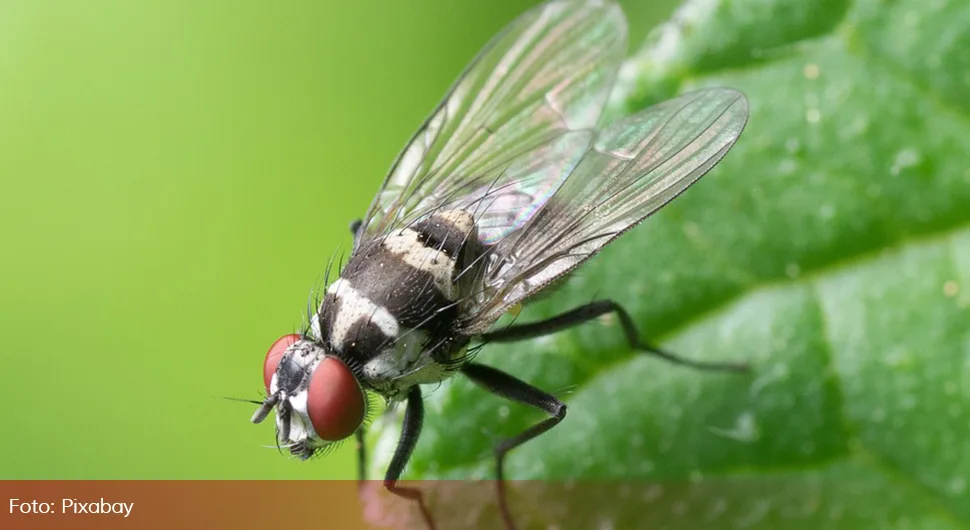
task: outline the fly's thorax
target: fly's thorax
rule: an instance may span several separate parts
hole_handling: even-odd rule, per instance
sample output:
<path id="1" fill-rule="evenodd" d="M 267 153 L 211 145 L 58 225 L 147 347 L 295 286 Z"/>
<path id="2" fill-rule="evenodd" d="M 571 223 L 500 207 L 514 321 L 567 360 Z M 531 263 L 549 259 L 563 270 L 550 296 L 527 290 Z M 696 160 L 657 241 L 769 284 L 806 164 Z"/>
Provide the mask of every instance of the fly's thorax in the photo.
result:
<path id="1" fill-rule="evenodd" d="M 470 253 L 478 252 L 473 219 L 468 212 L 455 210 L 437 213 L 422 221 L 362 244 L 342 270 L 340 278 L 329 286 L 312 325 L 314 335 L 337 351 L 364 364 L 375 356 L 389 348 L 411 351 L 414 330 L 420 330 L 430 343 L 452 332 L 460 311 L 459 303 L 466 294 L 460 277 Z M 409 348 L 401 348 L 392 344 L 410 333 Z"/>
<path id="2" fill-rule="evenodd" d="M 456 335 L 461 314 L 461 300 L 467 297 L 467 284 L 462 277 L 475 278 L 475 274 L 461 274 L 481 253 L 472 216 L 466 211 L 452 210 L 435 213 L 422 221 L 362 244 L 342 270 L 340 278 L 329 286 L 312 325 L 314 336 L 344 357 L 362 367 L 362 383 L 386 395 L 391 390 L 388 382 L 421 371 L 421 382 L 437 382 L 449 375 L 447 368 L 433 369 L 434 362 L 449 362 L 468 340 Z"/>

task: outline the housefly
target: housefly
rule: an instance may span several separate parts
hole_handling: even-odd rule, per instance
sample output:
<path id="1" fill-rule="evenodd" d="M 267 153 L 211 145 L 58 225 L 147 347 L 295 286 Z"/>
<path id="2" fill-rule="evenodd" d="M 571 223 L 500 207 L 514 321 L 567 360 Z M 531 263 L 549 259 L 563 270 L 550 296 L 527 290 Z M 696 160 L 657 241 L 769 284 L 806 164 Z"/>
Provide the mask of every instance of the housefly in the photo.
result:
<path id="1" fill-rule="evenodd" d="M 716 88 L 687 93 L 601 127 L 601 114 L 626 52 L 626 21 L 618 5 L 606 0 L 551 0 L 523 14 L 491 40 L 472 62 L 398 157 L 362 221 L 353 224 L 353 252 L 318 304 L 310 308 L 309 322 L 302 333 L 284 336 L 272 345 L 263 364 L 267 397 L 251 420 L 259 424 L 275 407 L 278 444 L 304 460 L 356 434 L 363 478 L 363 424 L 373 395 L 406 406 L 400 439 L 383 480 L 387 490 L 418 501 L 427 525 L 434 526 L 419 492 L 397 483 L 419 439 L 424 412 L 420 387 L 460 374 L 494 395 L 542 410 L 548 417 L 495 447 L 499 506 L 507 527 L 513 527 L 503 487 L 503 460 L 509 451 L 551 429 L 566 417 L 566 405 L 554 396 L 497 368 L 473 361 L 480 344 L 524 340 L 557 332 L 612 312 L 617 317 L 631 348 L 682 364 L 711 369 L 742 369 L 740 365 L 696 363 L 645 345 L 629 312 L 612 300 L 595 301 L 543 321 L 491 329 L 498 318 L 543 291 L 688 188 L 720 160 L 740 136 L 748 115 L 747 100 L 736 90 Z"/>

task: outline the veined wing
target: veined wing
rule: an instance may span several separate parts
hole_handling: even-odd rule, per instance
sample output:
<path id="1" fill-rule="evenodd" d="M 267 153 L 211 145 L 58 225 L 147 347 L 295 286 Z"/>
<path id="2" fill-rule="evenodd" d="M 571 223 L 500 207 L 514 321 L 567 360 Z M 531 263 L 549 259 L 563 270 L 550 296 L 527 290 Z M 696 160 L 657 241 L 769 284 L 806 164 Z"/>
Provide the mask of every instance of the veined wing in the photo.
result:
<path id="1" fill-rule="evenodd" d="M 551 0 L 522 15 L 495 37 L 470 65 L 399 156 L 363 221 L 361 234 L 354 246 L 420 219 L 437 210 L 457 207 L 474 211 L 484 243 L 495 242 L 528 221 L 529 215 L 521 212 L 535 212 L 565 180 L 589 146 L 593 132 L 626 51 L 626 22 L 620 9 L 613 2 L 589 0 Z"/>
<path id="2" fill-rule="evenodd" d="M 616 122 L 600 132 L 589 150 L 552 196 L 523 226 L 495 244 L 483 277 L 485 288 L 476 298 L 474 315 L 467 323 L 469 333 L 483 332 L 511 306 L 522 301 L 550 282 L 572 270 L 622 233 L 640 222 L 689 187 L 720 160 L 741 134 L 748 116 L 748 104 L 742 93 L 728 89 L 709 89 L 683 95 Z"/>

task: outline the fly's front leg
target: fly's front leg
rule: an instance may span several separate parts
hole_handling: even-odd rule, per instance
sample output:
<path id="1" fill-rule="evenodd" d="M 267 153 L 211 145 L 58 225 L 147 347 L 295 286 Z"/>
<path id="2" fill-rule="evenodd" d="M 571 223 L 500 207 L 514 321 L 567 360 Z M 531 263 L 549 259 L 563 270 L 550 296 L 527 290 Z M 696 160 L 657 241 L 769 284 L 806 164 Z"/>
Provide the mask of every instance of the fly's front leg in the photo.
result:
<path id="1" fill-rule="evenodd" d="M 462 372 L 470 379 L 490 392 L 504 398 L 537 408 L 547 413 L 550 417 L 536 424 L 513 437 L 503 441 L 495 447 L 496 465 L 496 482 L 500 508 L 506 527 L 510 530 L 515 528 L 507 502 L 504 483 L 504 460 L 507 453 L 514 448 L 548 431 L 562 421 L 566 414 L 567 407 L 562 401 L 504 372 L 481 364 L 469 363 L 462 368 Z"/>
<path id="2" fill-rule="evenodd" d="M 366 457 L 365 434 L 365 430 L 362 425 L 358 430 L 356 434 L 358 474 L 358 479 L 359 487 L 363 487 L 366 480 Z"/>
<path id="3" fill-rule="evenodd" d="M 638 329 L 629 314 L 622 306 L 611 300 L 601 300 L 592 302 L 543 321 L 511 326 L 481 335 L 484 342 L 508 342 L 524 340 L 558 332 L 583 323 L 608 313 L 615 313 L 619 319 L 630 348 L 662 358 L 673 363 L 703 370 L 739 372 L 746 372 L 749 368 L 747 364 L 735 363 L 704 362 L 687 359 L 662 350 L 641 341 Z"/>
<path id="4" fill-rule="evenodd" d="M 423 518 L 429 530 L 435 530 L 435 526 L 429 511 L 424 502 L 422 492 L 418 489 L 399 486 L 397 484 L 405 466 L 410 458 L 417 443 L 423 423 L 423 402 L 419 388 L 416 384 L 408 392 L 405 415 L 400 438 L 384 479 L 384 487 L 389 491 L 394 494 L 417 502 Z"/>

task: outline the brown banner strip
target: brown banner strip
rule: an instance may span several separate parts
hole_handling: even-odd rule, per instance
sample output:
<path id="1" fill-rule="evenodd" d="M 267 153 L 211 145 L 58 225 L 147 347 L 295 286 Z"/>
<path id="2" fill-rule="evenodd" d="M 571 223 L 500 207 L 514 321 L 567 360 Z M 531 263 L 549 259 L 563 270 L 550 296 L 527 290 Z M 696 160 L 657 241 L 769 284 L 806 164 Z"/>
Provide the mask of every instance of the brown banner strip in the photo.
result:
<path id="1" fill-rule="evenodd" d="M 0 481 L 0 529 L 126 529 L 171 530 L 310 529 L 314 530 L 401 529 L 428 529 L 417 503 L 388 493 L 380 481 L 369 481 L 361 487 L 356 481 Z M 507 481 L 510 516 L 519 530 L 543 529 L 656 528 L 667 526 L 675 519 L 677 528 L 711 528 L 710 524 L 750 513 L 756 507 L 750 504 L 771 494 L 773 485 L 742 481 L 729 484 L 680 482 L 548 481 Z M 497 503 L 496 484 L 492 481 L 425 481 L 400 484 L 421 491 L 436 530 L 471 528 L 505 528 Z M 816 496 L 797 495 L 791 499 L 792 507 L 782 502 L 778 510 L 796 510 L 806 502 L 817 508 L 825 503 Z"/>

